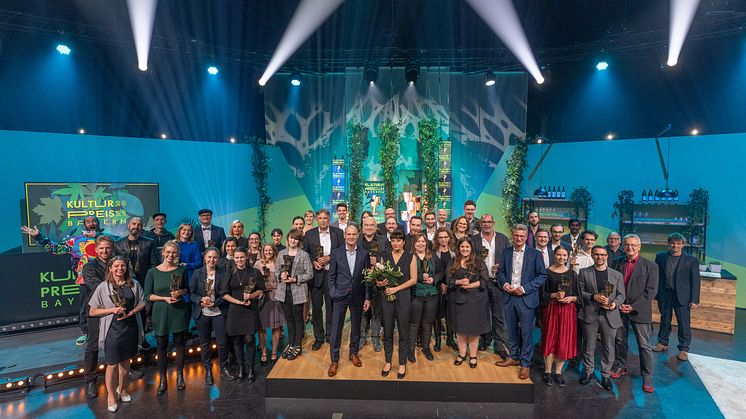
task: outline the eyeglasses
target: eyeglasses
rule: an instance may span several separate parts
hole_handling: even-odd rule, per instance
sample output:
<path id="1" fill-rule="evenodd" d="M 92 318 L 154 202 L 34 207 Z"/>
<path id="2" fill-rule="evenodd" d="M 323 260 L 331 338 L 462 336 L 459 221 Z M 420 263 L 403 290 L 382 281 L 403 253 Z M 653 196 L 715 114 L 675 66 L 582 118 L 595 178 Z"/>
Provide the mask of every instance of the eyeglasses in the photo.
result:
<path id="1" fill-rule="evenodd" d="M 628 248 L 633 248 L 640 247 L 640 244 L 630 243 L 625 243 L 624 242 L 623 247 Z"/>

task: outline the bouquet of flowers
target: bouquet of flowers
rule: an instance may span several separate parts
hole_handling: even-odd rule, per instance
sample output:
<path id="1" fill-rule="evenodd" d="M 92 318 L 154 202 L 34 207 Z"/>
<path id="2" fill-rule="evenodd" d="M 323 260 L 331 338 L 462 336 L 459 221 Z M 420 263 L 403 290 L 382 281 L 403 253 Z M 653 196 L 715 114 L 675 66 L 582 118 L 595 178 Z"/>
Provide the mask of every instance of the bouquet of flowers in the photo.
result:
<path id="1" fill-rule="evenodd" d="M 388 260 L 385 264 L 377 263 L 366 272 L 362 281 L 363 284 L 376 289 L 379 294 L 384 295 L 388 302 L 393 302 L 396 298 L 396 294 L 386 295 L 385 291 L 387 288 L 394 287 L 399 285 L 399 280 L 404 276 L 398 266 L 393 267 Z M 380 287 L 375 283 L 388 280 L 388 284 L 384 287 Z"/>

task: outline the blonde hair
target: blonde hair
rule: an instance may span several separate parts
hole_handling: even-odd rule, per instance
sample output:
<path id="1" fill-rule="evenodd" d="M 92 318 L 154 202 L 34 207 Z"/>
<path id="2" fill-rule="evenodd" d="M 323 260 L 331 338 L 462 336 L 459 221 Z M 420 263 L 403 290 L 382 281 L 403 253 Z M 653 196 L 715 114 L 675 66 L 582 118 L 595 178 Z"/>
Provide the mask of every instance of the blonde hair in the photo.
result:
<path id="1" fill-rule="evenodd" d="M 188 238 L 187 242 L 191 243 L 193 242 L 194 234 L 194 228 L 192 224 L 187 223 L 183 223 L 179 225 L 178 230 L 177 228 L 176 240 L 180 240 L 182 228 L 183 229 L 187 227 L 191 228 L 191 233 Z"/>

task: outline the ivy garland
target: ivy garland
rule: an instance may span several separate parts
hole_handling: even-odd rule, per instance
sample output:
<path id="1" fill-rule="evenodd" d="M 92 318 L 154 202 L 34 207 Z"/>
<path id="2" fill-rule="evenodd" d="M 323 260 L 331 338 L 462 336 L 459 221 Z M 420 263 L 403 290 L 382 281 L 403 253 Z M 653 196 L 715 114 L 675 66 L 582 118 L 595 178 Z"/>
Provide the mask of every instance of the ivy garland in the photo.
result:
<path id="1" fill-rule="evenodd" d="M 400 132 L 402 126 L 401 122 L 393 123 L 390 119 L 386 119 L 382 124 L 380 128 L 379 134 L 381 141 L 381 146 L 379 154 L 379 158 L 382 169 L 382 176 L 384 184 L 385 204 L 385 208 L 396 208 L 397 195 L 396 194 L 396 185 L 397 179 L 396 164 L 399 154 Z"/>
<path id="2" fill-rule="evenodd" d="M 349 196 L 349 219 L 357 220 L 358 214 L 362 208 L 363 182 L 362 170 L 365 150 L 364 149 L 363 139 L 365 135 L 365 128 L 359 119 L 353 119 L 347 123 L 350 183 Z"/>
<path id="3" fill-rule="evenodd" d="M 434 117 L 426 117 L 418 122 L 419 141 L 421 145 L 421 158 L 423 162 L 424 184 L 426 188 L 423 206 L 423 213 L 429 210 L 435 210 L 437 207 L 436 201 L 437 197 L 437 186 L 438 176 L 437 172 L 438 164 L 438 145 L 440 141 L 439 130 L 440 124 Z"/>
<path id="4" fill-rule="evenodd" d="M 259 205 L 257 225 L 257 229 L 263 237 L 266 237 L 265 231 L 267 224 L 267 217 L 269 209 L 272 203 L 271 198 L 268 192 L 268 187 L 267 183 L 269 175 L 271 169 L 269 164 L 270 160 L 266 151 L 264 138 L 252 137 L 248 139 L 252 149 L 252 173 L 255 183 L 259 201 Z"/>
<path id="5" fill-rule="evenodd" d="M 520 190 L 524 175 L 524 171 L 527 166 L 527 158 L 528 144 L 524 137 L 516 140 L 516 144 L 507 163 L 506 175 L 502 182 L 503 190 L 503 217 L 509 231 L 514 224 L 522 222 L 524 218 L 519 210 L 521 202 Z"/>

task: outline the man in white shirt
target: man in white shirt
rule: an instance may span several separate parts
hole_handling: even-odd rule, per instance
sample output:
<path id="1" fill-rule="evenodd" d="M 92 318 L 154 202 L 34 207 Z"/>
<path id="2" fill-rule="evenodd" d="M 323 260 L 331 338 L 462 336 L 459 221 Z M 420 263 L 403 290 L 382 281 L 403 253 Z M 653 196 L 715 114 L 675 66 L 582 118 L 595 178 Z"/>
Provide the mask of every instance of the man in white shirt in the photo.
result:
<path id="1" fill-rule="evenodd" d="M 581 239 L 581 248 L 578 253 L 573 263 L 573 268 L 577 274 L 582 269 L 593 265 L 594 263 L 591 253 L 592 249 L 595 245 L 598 234 L 591 230 L 586 230 L 580 235 Z"/>
<path id="2" fill-rule="evenodd" d="M 428 241 L 433 242 L 437 229 L 436 220 L 436 216 L 434 212 L 430 211 L 424 215 L 425 228 L 425 232 L 427 236 Z"/>
<path id="3" fill-rule="evenodd" d="M 546 267 L 551 266 L 554 262 L 554 254 L 552 250 L 548 247 L 549 241 L 549 234 L 546 230 L 539 228 L 535 233 L 536 246 L 534 247 L 542 254 L 542 258 Z"/>
<path id="4" fill-rule="evenodd" d="M 345 203 L 338 203 L 336 206 L 336 210 L 337 220 L 330 224 L 338 228 L 344 232 L 348 224 L 349 225 L 355 225 L 357 228 L 357 224 L 353 221 L 349 221 L 349 214 L 348 205 Z"/>

